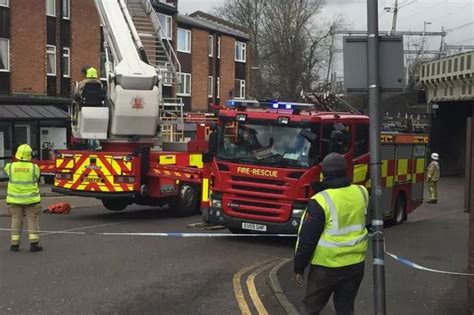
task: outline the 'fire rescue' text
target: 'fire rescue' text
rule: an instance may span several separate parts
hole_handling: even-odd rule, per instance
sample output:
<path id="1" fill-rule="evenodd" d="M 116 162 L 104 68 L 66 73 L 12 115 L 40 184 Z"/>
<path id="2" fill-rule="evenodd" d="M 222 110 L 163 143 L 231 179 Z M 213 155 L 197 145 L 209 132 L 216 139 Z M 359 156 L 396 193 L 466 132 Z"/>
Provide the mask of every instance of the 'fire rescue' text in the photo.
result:
<path id="1" fill-rule="evenodd" d="M 257 169 L 244 167 L 238 167 L 237 169 L 237 173 L 249 175 L 263 176 L 266 177 L 278 177 L 278 171 L 274 170 L 261 169 Z"/>

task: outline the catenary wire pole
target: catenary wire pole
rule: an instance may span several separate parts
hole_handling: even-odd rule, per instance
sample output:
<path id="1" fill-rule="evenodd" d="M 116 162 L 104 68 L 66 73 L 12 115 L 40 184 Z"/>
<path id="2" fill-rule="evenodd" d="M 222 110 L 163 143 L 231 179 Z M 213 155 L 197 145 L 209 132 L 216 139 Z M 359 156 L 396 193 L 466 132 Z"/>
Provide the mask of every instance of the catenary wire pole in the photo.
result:
<path id="1" fill-rule="evenodd" d="M 386 311 L 385 294 L 384 246 L 383 221 L 383 213 L 381 205 L 382 190 L 381 185 L 381 158 L 380 135 L 380 118 L 379 101 L 380 97 L 379 74 L 379 40 L 378 17 L 378 5 L 377 0 L 367 0 L 368 36 L 368 82 L 370 127 L 370 163 L 372 210 L 372 224 L 374 232 L 373 243 L 373 268 L 374 290 L 374 314 L 381 315 L 385 315 Z"/>

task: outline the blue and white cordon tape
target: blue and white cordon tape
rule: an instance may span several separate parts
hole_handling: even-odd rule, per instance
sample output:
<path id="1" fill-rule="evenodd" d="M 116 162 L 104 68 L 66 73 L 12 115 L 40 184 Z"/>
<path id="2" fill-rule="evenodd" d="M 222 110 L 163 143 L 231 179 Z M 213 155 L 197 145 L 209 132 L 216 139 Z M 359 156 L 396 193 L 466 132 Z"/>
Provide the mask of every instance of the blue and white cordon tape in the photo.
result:
<path id="1" fill-rule="evenodd" d="M 35 232 L 42 234 L 53 234 L 76 235 L 88 235 L 111 236 L 131 236 L 154 237 L 179 238 L 218 238 L 241 237 L 289 237 L 293 238 L 298 236 L 295 234 L 242 234 L 220 233 L 162 233 L 156 232 L 144 233 L 122 232 L 89 232 L 67 231 L 48 231 L 43 230 Z M 389 252 L 385 249 L 385 253 L 397 261 L 409 267 L 420 270 L 436 273 L 463 276 L 474 276 L 474 274 L 439 270 L 426 267 L 417 264 L 407 259 Z M 0 228 L 0 231 L 9 232 L 12 230 L 5 228 Z M 378 262 L 374 260 L 374 264 L 384 264 L 383 259 Z"/>

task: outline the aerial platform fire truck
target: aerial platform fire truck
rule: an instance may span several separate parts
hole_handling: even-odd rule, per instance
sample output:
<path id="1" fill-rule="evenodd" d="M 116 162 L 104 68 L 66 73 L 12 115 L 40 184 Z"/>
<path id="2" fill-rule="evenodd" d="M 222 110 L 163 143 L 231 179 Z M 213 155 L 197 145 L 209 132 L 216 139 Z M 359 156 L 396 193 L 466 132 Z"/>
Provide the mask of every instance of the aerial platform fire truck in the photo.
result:
<path id="1" fill-rule="evenodd" d="M 80 141 L 85 148 L 74 150 L 61 150 L 56 153 L 55 178 L 53 191 L 68 195 L 94 197 L 100 199 L 106 208 L 113 211 L 119 211 L 134 203 L 145 205 L 171 205 L 179 216 L 191 215 L 199 210 L 204 173 L 202 155 L 207 149 L 208 143 L 205 139 L 205 126 L 201 123 L 196 123 L 196 139 L 189 141 L 177 141 L 171 132 L 168 136 L 170 141 L 165 141 L 165 123 L 168 131 L 175 130 L 180 120 L 182 124 L 182 107 L 179 102 L 169 103 L 162 96 L 163 68 L 151 66 L 124 0 L 96 0 L 96 6 L 103 26 L 106 54 L 106 62 L 107 92 L 104 100 L 100 101 L 100 83 L 96 82 L 87 83 L 82 94 L 73 103 L 71 116 L 73 136 Z M 129 1 L 130 5 L 144 6 L 156 29 L 158 38 L 161 33 L 161 27 L 149 1 Z M 169 71 L 172 60 L 169 53 L 163 53 L 168 58 L 165 70 Z M 203 199 L 207 199 L 205 190 Z"/>
<path id="2" fill-rule="evenodd" d="M 336 96 L 328 94 L 302 93 L 308 103 L 259 102 L 255 101 L 233 100 L 227 103 L 228 107 L 219 111 L 219 127 L 211 138 L 210 148 L 214 155 L 211 168 L 210 205 L 206 215 L 211 223 L 227 226 L 232 232 L 239 233 L 252 231 L 278 233 L 295 233 L 308 201 L 321 188 L 322 174 L 320 164 L 325 156 L 332 152 L 342 153 L 348 164 L 348 175 L 354 183 L 370 187 L 369 160 L 369 117 L 362 114 Z M 422 203 L 428 137 L 423 134 L 392 132 L 383 132 L 381 136 L 382 150 L 382 194 L 385 218 L 398 224 L 406 220 L 408 214 Z"/>

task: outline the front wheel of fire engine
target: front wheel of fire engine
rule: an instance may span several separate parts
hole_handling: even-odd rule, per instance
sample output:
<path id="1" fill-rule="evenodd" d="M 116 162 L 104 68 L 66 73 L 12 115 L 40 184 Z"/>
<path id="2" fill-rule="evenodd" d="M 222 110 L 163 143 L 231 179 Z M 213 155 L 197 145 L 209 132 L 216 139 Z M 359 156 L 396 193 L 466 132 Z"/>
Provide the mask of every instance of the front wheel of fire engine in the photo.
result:
<path id="1" fill-rule="evenodd" d="M 396 200 L 395 207 L 393 215 L 393 219 L 391 220 L 394 224 L 399 225 L 397 224 L 402 224 L 405 218 L 406 214 L 406 199 L 404 194 L 403 193 L 399 193 Z"/>
<path id="2" fill-rule="evenodd" d="M 199 191 L 195 185 L 185 183 L 180 186 L 178 195 L 175 201 L 169 206 L 175 209 L 173 209 L 175 216 L 180 217 L 185 217 L 193 215 L 198 213 L 200 204 L 199 201 Z"/>
<path id="3" fill-rule="evenodd" d="M 128 205 L 129 203 L 126 201 L 128 200 L 120 199 L 101 199 L 103 206 L 107 209 L 111 211 L 121 211 L 125 209 Z"/>

